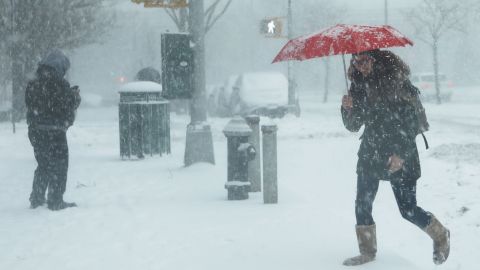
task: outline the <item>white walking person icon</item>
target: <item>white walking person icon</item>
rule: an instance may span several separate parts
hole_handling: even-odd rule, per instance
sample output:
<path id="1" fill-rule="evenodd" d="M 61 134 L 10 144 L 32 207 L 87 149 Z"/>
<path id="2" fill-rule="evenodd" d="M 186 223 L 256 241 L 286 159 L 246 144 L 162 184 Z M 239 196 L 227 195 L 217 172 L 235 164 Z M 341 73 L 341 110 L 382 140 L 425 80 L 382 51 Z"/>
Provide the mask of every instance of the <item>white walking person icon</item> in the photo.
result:
<path id="1" fill-rule="evenodd" d="M 268 23 L 267 28 L 268 26 L 268 33 L 270 34 L 274 34 L 275 32 L 275 30 L 276 26 L 274 21 L 272 20 Z"/>

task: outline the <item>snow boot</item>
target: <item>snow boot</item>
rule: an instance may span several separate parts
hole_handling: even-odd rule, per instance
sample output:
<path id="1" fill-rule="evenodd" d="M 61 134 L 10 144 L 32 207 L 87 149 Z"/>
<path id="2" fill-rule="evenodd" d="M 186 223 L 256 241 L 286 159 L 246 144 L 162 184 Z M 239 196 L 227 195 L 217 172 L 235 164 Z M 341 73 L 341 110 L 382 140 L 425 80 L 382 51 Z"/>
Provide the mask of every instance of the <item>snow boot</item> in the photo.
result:
<path id="1" fill-rule="evenodd" d="M 48 204 L 48 209 L 53 210 L 51 211 L 56 211 L 65 209 L 71 207 L 77 207 L 77 204 L 73 202 L 69 203 L 70 202 L 66 202 L 62 200 L 60 201 L 51 203 L 50 201 Z"/>
<path id="2" fill-rule="evenodd" d="M 357 239 L 359 247 L 360 255 L 350 258 L 346 259 L 343 263 L 343 265 L 348 266 L 355 266 L 364 264 L 373 261 L 375 258 L 377 250 L 376 231 L 376 225 L 375 224 L 371 225 L 357 225 L 356 228 Z"/>
<path id="3" fill-rule="evenodd" d="M 432 215 L 432 220 L 431 218 L 430 224 L 423 230 L 433 239 L 433 262 L 437 265 L 444 263 L 447 259 L 449 255 L 450 249 L 450 231 L 441 224 L 436 217 Z"/>
<path id="4" fill-rule="evenodd" d="M 45 198 L 31 198 L 30 201 L 31 205 L 30 203 L 30 209 L 36 209 L 36 208 L 45 204 Z"/>

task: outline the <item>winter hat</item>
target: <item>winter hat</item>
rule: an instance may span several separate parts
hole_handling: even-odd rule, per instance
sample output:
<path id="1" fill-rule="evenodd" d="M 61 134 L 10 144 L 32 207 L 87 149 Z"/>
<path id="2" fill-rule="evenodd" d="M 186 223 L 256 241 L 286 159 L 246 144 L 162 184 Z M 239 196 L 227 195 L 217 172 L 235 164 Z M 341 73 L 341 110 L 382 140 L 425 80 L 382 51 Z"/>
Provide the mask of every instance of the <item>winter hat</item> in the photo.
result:
<path id="1" fill-rule="evenodd" d="M 61 51 L 58 49 L 54 49 L 50 51 L 49 51 L 47 55 L 39 62 L 39 66 L 40 65 L 48 66 L 54 69 L 59 77 L 63 78 L 70 67 L 70 62 L 66 55 Z"/>

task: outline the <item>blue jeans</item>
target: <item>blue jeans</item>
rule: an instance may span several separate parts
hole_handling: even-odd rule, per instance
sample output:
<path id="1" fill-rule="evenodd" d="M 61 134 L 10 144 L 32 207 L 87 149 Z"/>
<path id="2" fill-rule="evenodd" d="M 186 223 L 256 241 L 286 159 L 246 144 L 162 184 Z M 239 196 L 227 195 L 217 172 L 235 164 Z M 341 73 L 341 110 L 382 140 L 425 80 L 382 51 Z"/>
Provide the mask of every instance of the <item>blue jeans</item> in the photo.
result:
<path id="1" fill-rule="evenodd" d="M 432 216 L 428 212 L 417 206 L 416 193 L 416 180 L 396 178 L 390 180 L 391 185 L 401 214 L 403 218 L 414 224 L 422 229 L 426 227 L 430 222 Z M 379 185 L 380 180 L 363 174 L 359 174 L 357 180 L 357 192 L 355 204 L 355 209 L 357 225 L 371 225 L 375 224 L 372 215 L 372 207 Z"/>

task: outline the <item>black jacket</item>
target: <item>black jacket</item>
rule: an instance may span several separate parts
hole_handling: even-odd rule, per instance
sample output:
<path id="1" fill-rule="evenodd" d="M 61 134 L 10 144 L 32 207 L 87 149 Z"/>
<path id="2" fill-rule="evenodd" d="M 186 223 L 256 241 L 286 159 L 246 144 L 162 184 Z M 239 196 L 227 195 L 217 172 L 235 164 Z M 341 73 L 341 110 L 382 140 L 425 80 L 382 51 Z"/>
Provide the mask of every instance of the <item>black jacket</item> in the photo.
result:
<path id="1" fill-rule="evenodd" d="M 40 65 L 36 74 L 36 78 L 30 81 L 27 86 L 25 99 L 27 107 L 27 122 L 30 127 L 44 129 L 66 130 L 73 124 L 75 117 L 75 113 L 81 101 L 78 91 L 71 89 L 68 81 L 52 67 L 44 65 Z"/>
<path id="2" fill-rule="evenodd" d="M 418 132 L 418 122 L 415 113 L 415 108 L 406 96 L 414 95 L 411 90 L 408 79 L 393 86 L 388 79 L 371 78 L 357 81 L 351 84 L 350 93 L 353 98 L 353 107 L 349 113 L 343 107 L 341 111 L 344 125 L 349 131 L 356 132 L 364 125 L 364 129 L 358 154 L 357 173 L 368 175 L 377 179 L 387 180 L 396 177 L 415 180 L 421 176 L 420 163 L 415 138 Z M 387 165 L 389 157 L 395 154 L 405 160 L 403 168 L 390 176 Z M 389 93 L 374 97 L 366 95 L 368 91 L 372 91 L 382 89 L 381 93 Z"/>

